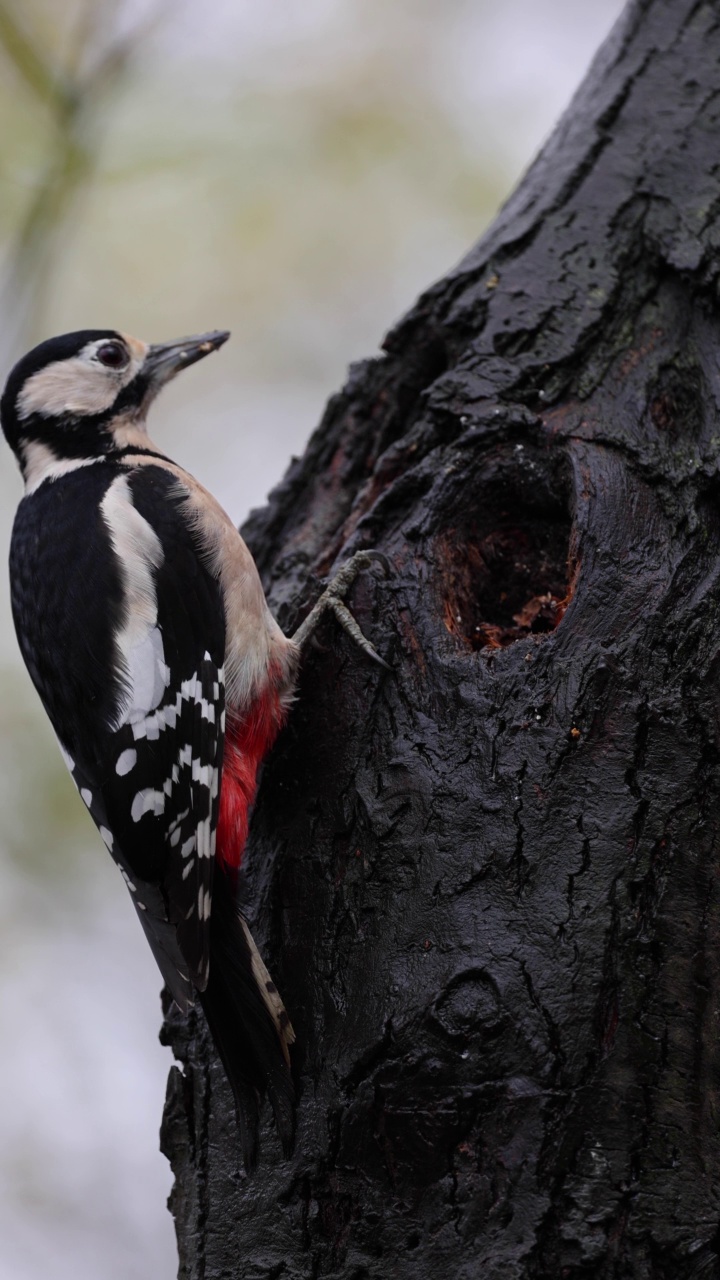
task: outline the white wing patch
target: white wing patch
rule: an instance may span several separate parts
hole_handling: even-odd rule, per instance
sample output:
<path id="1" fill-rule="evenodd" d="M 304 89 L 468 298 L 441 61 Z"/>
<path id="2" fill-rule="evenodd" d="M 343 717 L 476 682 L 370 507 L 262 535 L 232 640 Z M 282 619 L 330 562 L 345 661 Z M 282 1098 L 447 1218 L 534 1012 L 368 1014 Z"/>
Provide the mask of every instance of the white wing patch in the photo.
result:
<path id="1" fill-rule="evenodd" d="M 145 738 L 149 740 L 158 740 L 162 732 L 168 727 L 174 730 L 178 719 L 182 713 L 183 702 L 193 700 L 200 708 L 201 716 L 212 724 L 215 724 L 215 706 L 203 697 L 202 684 L 199 674 L 195 674 L 191 679 L 183 681 L 174 701 L 160 706 L 162 695 L 158 699 L 153 710 L 149 714 L 130 716 L 122 723 L 131 723 L 133 736 L 136 741 Z M 167 686 L 169 682 L 169 671 L 163 662 L 159 668 L 162 678 Z M 214 689 L 219 690 L 223 683 L 221 670 L 219 681 L 214 682 Z M 191 763 L 189 754 L 185 762 L 181 754 L 181 763 Z M 188 746 L 184 751 L 191 752 Z M 223 720 L 221 731 L 225 728 Z"/>
<path id="2" fill-rule="evenodd" d="M 164 651 L 161 630 L 156 626 L 151 628 L 142 640 L 131 645 L 127 658 L 132 694 L 131 702 L 124 714 L 120 723 L 134 723 L 145 718 L 148 712 L 159 705 L 168 683 L 165 674 L 168 670 L 164 661 Z"/>
<path id="3" fill-rule="evenodd" d="M 121 476 L 114 480 L 105 494 L 100 509 L 115 552 L 124 593 L 125 615 L 115 640 L 126 686 L 112 729 L 144 721 L 160 703 L 167 687 L 169 674 L 164 658 L 162 635 L 157 623 L 157 597 L 154 572 L 163 564 L 164 555 L 159 538 L 149 523 L 134 507 L 127 477 Z"/>
<path id="4" fill-rule="evenodd" d="M 116 773 L 120 776 L 124 776 L 130 772 L 134 767 L 137 761 L 137 750 L 129 748 L 122 751 L 118 757 L 116 764 Z"/>
<path id="5" fill-rule="evenodd" d="M 159 816 L 164 812 L 165 804 L 165 796 L 163 792 L 147 787 L 136 794 L 132 803 L 131 814 L 133 822 L 138 822 L 147 812 Z"/>

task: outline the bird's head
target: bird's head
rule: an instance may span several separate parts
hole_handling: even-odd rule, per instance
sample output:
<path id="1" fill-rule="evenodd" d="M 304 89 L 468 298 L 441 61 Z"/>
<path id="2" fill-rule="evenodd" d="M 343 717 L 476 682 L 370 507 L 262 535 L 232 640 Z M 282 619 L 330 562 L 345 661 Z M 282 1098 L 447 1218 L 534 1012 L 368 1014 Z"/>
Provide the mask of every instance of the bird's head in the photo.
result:
<path id="1" fill-rule="evenodd" d="M 146 439 L 145 419 L 149 406 L 162 387 L 180 371 L 221 346 L 229 336 L 228 331 L 217 331 L 153 346 L 114 330 L 83 330 L 52 338 L 35 347 L 16 364 L 8 378 L 0 404 L 3 431 L 20 464 L 25 478 L 35 466 L 46 465 L 53 460 L 89 459 L 141 446 Z"/>

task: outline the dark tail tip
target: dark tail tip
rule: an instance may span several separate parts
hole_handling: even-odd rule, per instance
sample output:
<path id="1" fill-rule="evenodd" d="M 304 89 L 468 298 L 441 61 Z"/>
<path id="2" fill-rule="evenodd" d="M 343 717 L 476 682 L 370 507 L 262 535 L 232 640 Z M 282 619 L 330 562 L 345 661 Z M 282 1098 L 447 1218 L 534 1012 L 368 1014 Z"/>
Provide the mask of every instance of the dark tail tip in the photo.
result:
<path id="1" fill-rule="evenodd" d="M 235 907 L 231 888 L 220 868 L 216 867 L 210 939 L 210 974 L 206 990 L 199 995 L 212 1036 L 234 1094 L 244 1166 L 248 1174 L 256 1167 L 258 1158 L 259 1101 L 267 1094 L 271 1103 L 283 1152 L 286 1158 L 292 1154 L 295 1128 L 295 1097 L 289 1064 L 289 1047 L 295 1038 L 289 1019 L 245 922 Z"/>

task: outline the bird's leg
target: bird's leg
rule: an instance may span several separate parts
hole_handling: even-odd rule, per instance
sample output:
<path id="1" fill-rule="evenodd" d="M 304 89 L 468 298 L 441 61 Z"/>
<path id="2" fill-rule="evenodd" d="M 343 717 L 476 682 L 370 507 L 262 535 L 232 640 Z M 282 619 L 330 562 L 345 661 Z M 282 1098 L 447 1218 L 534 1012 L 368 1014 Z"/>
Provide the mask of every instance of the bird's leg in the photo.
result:
<path id="1" fill-rule="evenodd" d="M 301 649 L 305 646 L 322 618 L 328 612 L 332 612 L 339 623 L 361 649 L 374 661 L 386 669 L 390 668 L 363 633 L 344 601 L 346 595 L 360 572 L 375 563 L 380 563 L 386 572 L 388 568 L 386 558 L 379 553 L 371 551 L 359 551 L 343 564 L 322 594 L 306 618 L 292 636 L 292 640 Z"/>

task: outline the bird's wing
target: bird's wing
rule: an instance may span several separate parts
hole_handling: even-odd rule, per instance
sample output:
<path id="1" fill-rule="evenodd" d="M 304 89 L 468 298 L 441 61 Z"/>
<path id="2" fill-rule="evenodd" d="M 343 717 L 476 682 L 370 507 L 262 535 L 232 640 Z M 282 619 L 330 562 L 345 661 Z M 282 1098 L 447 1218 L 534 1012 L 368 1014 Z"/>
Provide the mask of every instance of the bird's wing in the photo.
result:
<path id="1" fill-rule="evenodd" d="M 52 660 L 31 652 L 30 670 L 45 662 L 42 679 L 35 682 L 59 734 L 73 779 L 124 878 L 164 978 L 182 1010 L 192 1003 L 192 986 L 204 990 L 209 973 L 209 926 L 224 726 L 224 684 L 225 616 L 220 587 L 199 556 L 193 532 L 183 514 L 183 491 L 176 478 L 158 466 L 110 469 L 82 546 L 76 533 L 60 537 L 65 559 L 65 594 L 52 599 L 53 650 L 63 670 L 47 669 Z M 98 630 L 91 616 L 99 601 L 93 589 L 98 564 L 106 564 L 110 547 L 116 570 L 115 584 L 104 582 L 99 597 L 114 606 L 109 642 L 113 663 L 112 690 L 100 689 L 85 639 Z M 59 688 L 67 699 L 74 683 L 83 689 L 82 706 L 72 715 L 69 708 L 58 706 Z M 107 657 L 96 655 L 96 668 L 107 670 Z"/>

